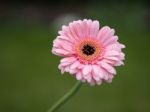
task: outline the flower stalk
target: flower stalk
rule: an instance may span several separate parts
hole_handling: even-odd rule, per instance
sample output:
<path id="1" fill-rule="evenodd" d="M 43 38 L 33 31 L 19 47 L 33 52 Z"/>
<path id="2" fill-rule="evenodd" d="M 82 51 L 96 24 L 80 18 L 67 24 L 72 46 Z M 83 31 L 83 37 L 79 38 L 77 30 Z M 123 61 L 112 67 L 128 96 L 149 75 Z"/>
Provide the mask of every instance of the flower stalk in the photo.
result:
<path id="1" fill-rule="evenodd" d="M 69 91 L 61 98 L 54 104 L 52 106 L 47 112 L 56 112 L 57 108 L 58 109 L 66 102 L 73 96 L 77 93 L 80 88 L 82 84 L 82 82 L 78 81 L 77 81 L 75 85 L 69 90 L 71 91 Z"/>

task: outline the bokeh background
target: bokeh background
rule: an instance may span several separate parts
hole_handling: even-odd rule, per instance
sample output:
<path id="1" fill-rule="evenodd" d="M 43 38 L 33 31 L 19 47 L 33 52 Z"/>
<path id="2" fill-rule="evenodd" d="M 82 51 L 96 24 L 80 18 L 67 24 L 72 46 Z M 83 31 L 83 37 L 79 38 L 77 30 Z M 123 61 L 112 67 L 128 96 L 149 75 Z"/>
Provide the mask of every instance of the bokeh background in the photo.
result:
<path id="1" fill-rule="evenodd" d="M 88 18 L 95 20 L 100 20 L 101 26 L 108 25 L 115 29 L 121 43 L 125 43 L 126 47 L 124 51 L 126 54 L 125 66 L 117 68 L 117 74 L 112 83 L 108 84 L 104 83 L 100 86 L 91 87 L 87 84 L 83 84 L 81 90 L 70 100 L 62 107 L 57 112 L 150 112 L 150 38 L 150 11 L 149 2 L 145 0 L 138 1 L 134 0 L 122 0 L 113 1 L 107 0 L 103 1 L 99 0 L 62 0 L 60 1 L 52 0 L 48 2 L 40 1 L 12 1 L 1 1 L 0 4 L 0 112 L 44 112 L 58 99 L 62 96 L 73 86 L 76 81 L 73 77 L 66 73 L 60 76 L 60 72 L 57 67 L 59 63 L 60 57 L 54 56 L 51 52 L 52 44 L 52 40 L 58 35 L 57 31 L 61 29 L 61 25 L 65 24 L 67 25 L 70 21 L 79 19 Z"/>

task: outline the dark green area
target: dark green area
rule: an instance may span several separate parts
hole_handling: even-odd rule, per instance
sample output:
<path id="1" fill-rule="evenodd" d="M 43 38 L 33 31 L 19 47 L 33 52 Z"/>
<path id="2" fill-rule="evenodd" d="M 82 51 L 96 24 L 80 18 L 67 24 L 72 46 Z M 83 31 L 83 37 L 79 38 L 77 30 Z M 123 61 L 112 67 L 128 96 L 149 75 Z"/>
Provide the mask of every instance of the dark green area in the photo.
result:
<path id="1" fill-rule="evenodd" d="M 57 35 L 56 31 L 53 26 L 43 25 L 30 25 L 21 23 L 19 24 L 11 23 L 1 23 L 0 28 L 0 112 L 45 112 L 52 104 L 69 90 L 73 86 L 76 81 L 74 78 L 66 73 L 65 75 L 60 75 L 58 68 L 60 57 L 52 55 L 51 51 L 52 45 L 52 41 Z M 62 107 L 57 112 L 150 112 L 150 43 L 150 39 L 149 26 L 148 21 L 145 21 L 144 16 L 144 9 L 140 5 L 130 6 L 114 6 L 100 7 L 95 5 L 95 6 L 87 8 L 87 18 L 97 19 L 104 25 L 109 25 L 116 29 L 116 33 L 119 37 L 119 41 L 127 46 L 124 50 L 126 55 L 125 66 L 119 67 L 117 69 L 117 74 L 112 83 L 110 84 L 104 83 L 100 86 L 96 86 L 92 87 L 86 84 L 83 85 L 79 93 Z"/>

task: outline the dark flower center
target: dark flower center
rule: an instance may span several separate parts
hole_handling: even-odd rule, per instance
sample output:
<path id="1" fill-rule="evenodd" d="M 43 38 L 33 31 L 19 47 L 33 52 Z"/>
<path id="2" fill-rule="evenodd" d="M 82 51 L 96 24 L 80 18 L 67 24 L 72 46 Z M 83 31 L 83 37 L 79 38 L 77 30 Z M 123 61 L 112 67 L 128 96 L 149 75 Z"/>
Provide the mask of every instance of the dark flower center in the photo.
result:
<path id="1" fill-rule="evenodd" d="M 88 56 L 94 54 L 95 50 L 96 49 L 92 46 L 87 44 L 83 46 L 82 51 L 84 54 Z"/>

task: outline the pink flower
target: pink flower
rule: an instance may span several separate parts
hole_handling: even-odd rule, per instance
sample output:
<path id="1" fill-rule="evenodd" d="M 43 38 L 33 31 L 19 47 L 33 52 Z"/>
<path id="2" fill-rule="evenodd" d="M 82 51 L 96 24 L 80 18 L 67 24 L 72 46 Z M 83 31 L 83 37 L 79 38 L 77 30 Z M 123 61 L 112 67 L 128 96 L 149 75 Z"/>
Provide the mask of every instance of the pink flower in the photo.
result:
<path id="1" fill-rule="evenodd" d="M 114 35 L 115 31 L 109 27 L 105 26 L 100 28 L 99 23 L 99 22 L 95 20 L 95 21 L 85 19 L 82 21 L 80 20 L 71 22 L 68 26 L 62 26 L 62 29 L 63 30 L 59 31 L 59 36 L 54 40 L 53 44 L 52 53 L 59 56 L 63 57 L 60 62 L 59 66 L 59 70 L 60 68 L 62 74 L 65 72 L 69 72 L 72 76 L 76 77 L 76 79 L 81 81 L 90 83 L 92 85 L 96 84 L 100 84 L 104 81 L 109 82 L 111 82 L 113 78 L 116 73 L 114 66 L 119 66 L 124 64 L 123 62 L 125 54 L 121 51 L 121 49 L 126 47 L 124 45 L 119 43 L 118 40 L 118 36 Z"/>

